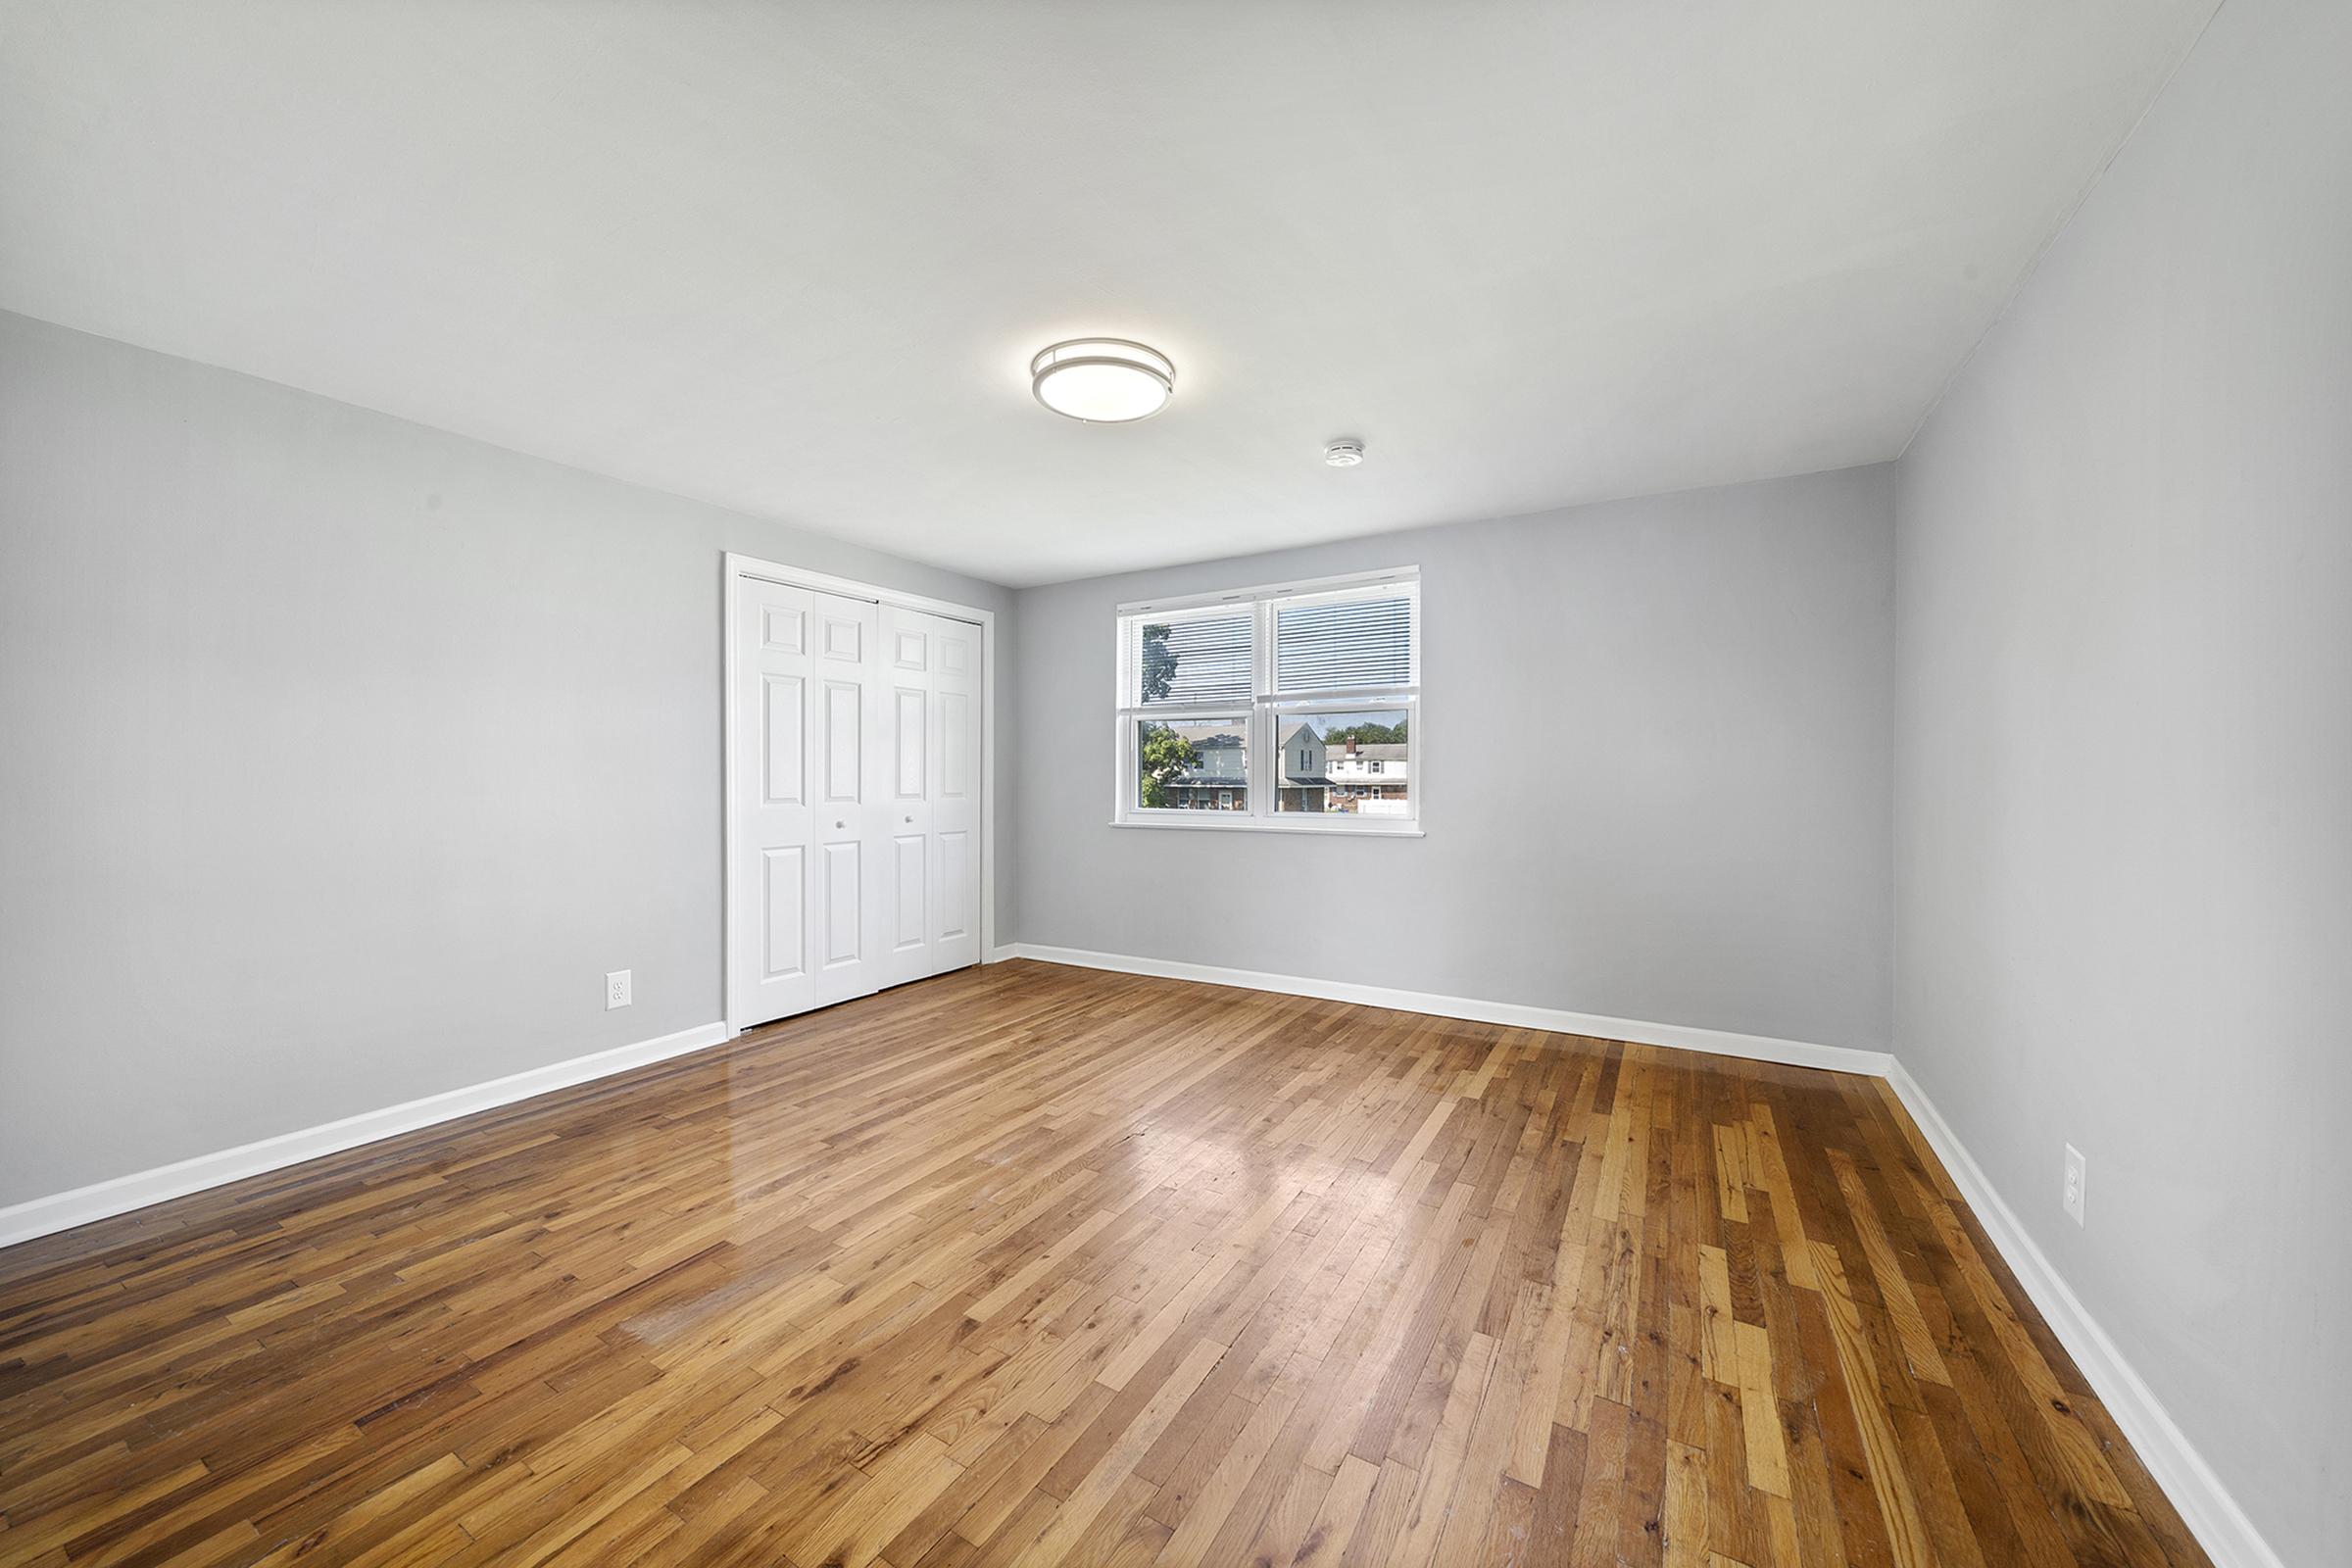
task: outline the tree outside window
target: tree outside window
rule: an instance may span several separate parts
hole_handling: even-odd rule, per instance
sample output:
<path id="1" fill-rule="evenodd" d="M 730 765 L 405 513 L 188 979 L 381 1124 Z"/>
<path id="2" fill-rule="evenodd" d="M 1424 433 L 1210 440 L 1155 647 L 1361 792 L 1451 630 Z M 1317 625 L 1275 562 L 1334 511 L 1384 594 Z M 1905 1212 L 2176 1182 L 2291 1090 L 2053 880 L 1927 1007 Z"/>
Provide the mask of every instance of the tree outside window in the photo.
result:
<path id="1" fill-rule="evenodd" d="M 1200 759 L 1195 746 L 1167 725 L 1146 721 L 1141 727 L 1139 763 L 1140 783 L 1140 805 L 1148 808 L 1166 808 L 1174 805 L 1168 786 L 1184 773 L 1199 766 Z"/>

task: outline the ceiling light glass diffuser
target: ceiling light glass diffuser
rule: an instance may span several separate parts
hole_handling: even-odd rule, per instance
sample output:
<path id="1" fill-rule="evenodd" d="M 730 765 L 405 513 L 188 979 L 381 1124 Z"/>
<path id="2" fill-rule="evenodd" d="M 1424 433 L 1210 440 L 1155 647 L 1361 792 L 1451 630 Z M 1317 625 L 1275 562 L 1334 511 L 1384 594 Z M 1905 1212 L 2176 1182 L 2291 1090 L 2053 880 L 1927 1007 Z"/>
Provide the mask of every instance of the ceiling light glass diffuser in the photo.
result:
<path id="1" fill-rule="evenodd" d="M 1173 395 L 1175 368 L 1169 358 L 1143 344 L 1108 337 L 1061 341 L 1040 352 L 1031 363 L 1033 393 L 1041 405 L 1054 412 L 1088 422 L 1131 422 L 1158 413 Z"/>

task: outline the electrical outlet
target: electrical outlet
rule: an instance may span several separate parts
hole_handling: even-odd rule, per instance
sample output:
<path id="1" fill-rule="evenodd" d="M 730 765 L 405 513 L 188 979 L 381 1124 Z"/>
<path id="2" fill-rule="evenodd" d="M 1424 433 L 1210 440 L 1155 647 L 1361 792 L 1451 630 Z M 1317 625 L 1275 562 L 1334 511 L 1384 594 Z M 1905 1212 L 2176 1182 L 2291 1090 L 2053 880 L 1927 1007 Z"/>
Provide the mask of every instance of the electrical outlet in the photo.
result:
<path id="1" fill-rule="evenodd" d="M 2086 1179 L 2086 1161 L 2084 1155 L 2070 1143 L 2065 1146 L 2065 1164 L 2062 1205 L 2080 1227 L 2084 1224 L 2084 1190 Z"/>
<path id="2" fill-rule="evenodd" d="M 608 973 L 605 978 L 606 984 L 606 1010 L 629 1006 L 632 1003 L 632 972 L 626 969 Z"/>

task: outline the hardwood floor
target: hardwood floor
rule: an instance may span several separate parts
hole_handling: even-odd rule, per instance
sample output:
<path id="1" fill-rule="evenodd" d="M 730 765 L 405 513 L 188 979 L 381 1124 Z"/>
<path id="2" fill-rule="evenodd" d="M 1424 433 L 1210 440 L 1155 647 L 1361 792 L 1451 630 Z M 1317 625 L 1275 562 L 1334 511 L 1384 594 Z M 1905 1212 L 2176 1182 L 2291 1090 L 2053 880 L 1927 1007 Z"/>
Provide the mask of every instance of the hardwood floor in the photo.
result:
<path id="1" fill-rule="evenodd" d="M 1016 962 L 942 978 L 762 1030 L 728 1047 L 0 1252 L 0 1563 L 1205 1564 L 2179 1565 L 2205 1561 L 1876 1081 L 1253 993 Z"/>

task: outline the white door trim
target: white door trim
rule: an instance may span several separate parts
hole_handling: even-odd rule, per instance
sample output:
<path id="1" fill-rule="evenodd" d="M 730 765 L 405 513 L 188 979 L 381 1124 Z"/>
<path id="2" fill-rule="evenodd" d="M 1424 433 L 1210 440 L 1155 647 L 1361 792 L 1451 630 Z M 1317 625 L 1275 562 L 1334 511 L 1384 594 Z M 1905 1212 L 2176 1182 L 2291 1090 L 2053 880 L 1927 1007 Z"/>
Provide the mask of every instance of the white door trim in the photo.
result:
<path id="1" fill-rule="evenodd" d="M 746 1027 L 735 1017 L 733 975 L 725 971 L 733 962 L 734 881 L 736 876 L 736 767 L 738 741 L 734 697 L 738 672 L 736 580 L 747 576 L 806 589 L 922 612 L 977 625 L 981 629 L 983 669 L 980 776 L 976 786 L 980 820 L 980 961 L 999 961 L 995 939 L 996 861 L 994 798 L 997 696 L 999 684 L 995 612 L 728 551 L 722 556 L 722 983 L 727 1012 L 726 1033 L 730 1039 Z"/>

